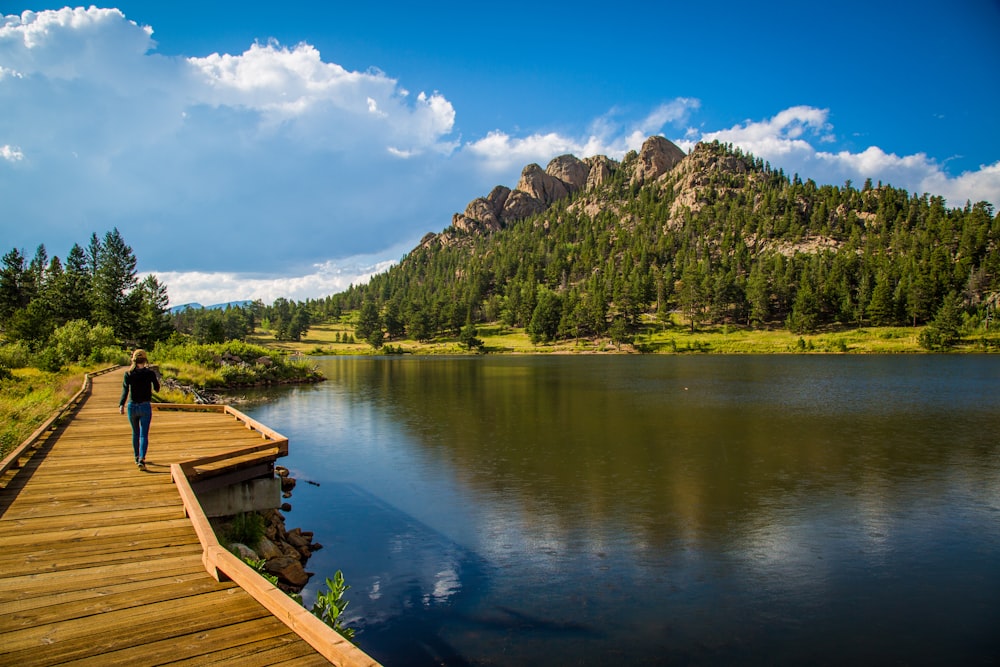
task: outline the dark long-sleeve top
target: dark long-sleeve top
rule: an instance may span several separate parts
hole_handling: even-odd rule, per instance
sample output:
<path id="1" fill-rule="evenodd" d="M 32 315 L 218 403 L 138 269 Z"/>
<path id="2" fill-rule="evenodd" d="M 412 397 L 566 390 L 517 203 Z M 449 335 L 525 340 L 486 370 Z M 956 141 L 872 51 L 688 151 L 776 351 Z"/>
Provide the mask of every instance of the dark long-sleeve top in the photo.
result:
<path id="1" fill-rule="evenodd" d="M 160 385 L 155 372 L 147 367 L 140 367 L 133 370 L 126 371 L 123 381 L 120 406 L 124 406 L 131 390 L 131 402 L 136 403 L 145 403 L 150 401 L 154 390 L 159 391 Z"/>

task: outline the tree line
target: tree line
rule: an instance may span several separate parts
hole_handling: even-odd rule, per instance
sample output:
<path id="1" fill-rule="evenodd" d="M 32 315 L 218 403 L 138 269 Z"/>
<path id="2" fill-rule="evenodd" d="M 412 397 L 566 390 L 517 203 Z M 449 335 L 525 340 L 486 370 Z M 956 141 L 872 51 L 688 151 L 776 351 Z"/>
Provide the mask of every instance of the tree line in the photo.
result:
<path id="1" fill-rule="evenodd" d="M 822 185 L 783 172 L 733 146 L 716 142 L 699 145 L 667 179 L 640 186 L 627 180 L 629 157 L 600 190 L 580 193 L 556 203 L 546 211 L 490 234 L 464 232 L 451 228 L 417 248 L 387 272 L 313 305 L 317 312 L 359 310 L 365 338 L 375 345 L 404 335 L 422 341 L 441 334 L 457 335 L 475 323 L 498 322 L 525 328 L 535 342 L 606 335 L 625 340 L 652 316 L 665 321 L 678 312 L 689 327 L 726 323 L 807 333 L 832 324 L 851 326 L 920 325 L 935 322 L 943 308 L 969 327 L 989 327 L 1000 288 L 1000 218 L 986 201 L 948 209 L 943 198 L 865 181 L 863 187 Z"/>
<path id="2" fill-rule="evenodd" d="M 8 342 L 20 343 L 34 354 L 47 350 L 54 354 L 48 359 L 48 366 L 75 360 L 90 353 L 91 349 L 113 345 L 150 346 L 168 337 L 173 330 L 167 311 L 168 297 L 166 287 L 153 275 L 138 279 L 136 255 L 116 228 L 100 237 L 94 232 L 85 248 L 75 242 L 63 262 L 58 256 L 49 257 L 44 244 L 38 246 L 30 260 L 24 251 L 16 248 L 9 250 L 0 261 L 0 326 Z"/>

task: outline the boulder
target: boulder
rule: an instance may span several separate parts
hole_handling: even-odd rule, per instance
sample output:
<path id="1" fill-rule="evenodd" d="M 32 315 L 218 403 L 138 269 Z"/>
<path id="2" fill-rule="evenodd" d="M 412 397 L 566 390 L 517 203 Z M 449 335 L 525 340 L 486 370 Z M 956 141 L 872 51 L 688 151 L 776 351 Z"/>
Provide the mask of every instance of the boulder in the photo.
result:
<path id="1" fill-rule="evenodd" d="M 298 559 L 284 557 L 269 559 L 264 566 L 266 571 L 277 576 L 280 581 L 292 586 L 299 587 L 305 586 L 309 580 L 309 576 L 305 571 Z"/>
<path id="2" fill-rule="evenodd" d="M 282 554 L 283 555 L 290 558 L 301 561 L 303 560 L 302 553 L 294 545 L 283 542 L 278 544 Z M 308 554 L 305 558 L 308 559 Z"/>
<path id="3" fill-rule="evenodd" d="M 308 547 L 311 542 L 311 540 L 307 538 L 296 528 L 288 532 L 287 537 L 287 542 L 296 547 Z"/>
<path id="4" fill-rule="evenodd" d="M 268 560 L 282 556 L 284 554 L 277 544 L 266 537 L 262 537 L 256 551 L 262 559 Z"/>
<path id="5" fill-rule="evenodd" d="M 260 558 L 256 552 L 248 546 L 241 543 L 236 542 L 229 544 L 229 550 L 242 560 L 257 560 Z"/>

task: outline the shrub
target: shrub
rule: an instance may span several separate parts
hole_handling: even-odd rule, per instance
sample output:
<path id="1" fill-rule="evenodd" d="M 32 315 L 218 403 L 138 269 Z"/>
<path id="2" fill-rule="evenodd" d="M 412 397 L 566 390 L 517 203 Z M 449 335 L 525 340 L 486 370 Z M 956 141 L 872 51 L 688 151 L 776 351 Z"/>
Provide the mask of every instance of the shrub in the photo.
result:
<path id="1" fill-rule="evenodd" d="M 33 365 L 40 370 L 54 373 L 60 371 L 63 366 L 62 358 L 57 349 L 52 347 L 46 347 L 37 353 L 33 359 Z"/>
<path id="2" fill-rule="evenodd" d="M 0 364 L 10 369 L 20 368 L 24 368 L 30 365 L 31 355 L 29 348 L 24 341 L 16 341 L 16 342 L 0 345 Z"/>

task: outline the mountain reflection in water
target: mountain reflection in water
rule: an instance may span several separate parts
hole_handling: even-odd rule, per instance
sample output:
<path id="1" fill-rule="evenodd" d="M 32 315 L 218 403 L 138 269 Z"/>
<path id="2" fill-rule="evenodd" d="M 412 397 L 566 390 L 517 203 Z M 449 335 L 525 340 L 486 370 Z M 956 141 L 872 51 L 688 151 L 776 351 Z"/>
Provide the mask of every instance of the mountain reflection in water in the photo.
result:
<path id="1" fill-rule="evenodd" d="M 267 392 L 271 400 L 251 413 L 290 437 L 292 472 L 322 484 L 297 486 L 289 523 L 312 529 L 328 548 L 316 553 L 308 568 L 319 573 L 306 592 L 307 603 L 325 577 L 342 568 L 350 585 L 348 613 L 363 648 L 386 664 L 760 664 L 874 662 L 983 662 L 1000 655 L 993 629 L 1000 626 L 1000 456 L 996 416 L 1000 411 L 1000 357 L 897 357 L 793 356 L 786 357 L 336 358 L 319 360 L 328 383 Z"/>

